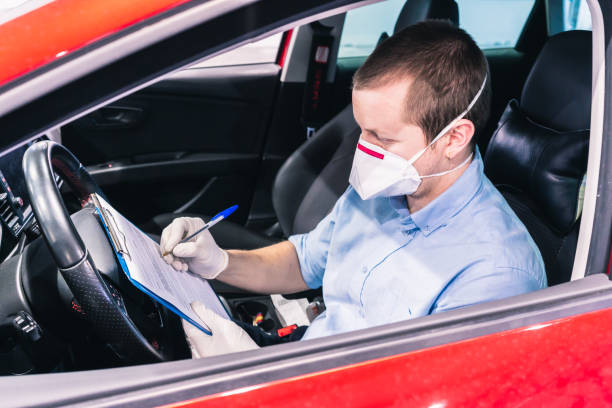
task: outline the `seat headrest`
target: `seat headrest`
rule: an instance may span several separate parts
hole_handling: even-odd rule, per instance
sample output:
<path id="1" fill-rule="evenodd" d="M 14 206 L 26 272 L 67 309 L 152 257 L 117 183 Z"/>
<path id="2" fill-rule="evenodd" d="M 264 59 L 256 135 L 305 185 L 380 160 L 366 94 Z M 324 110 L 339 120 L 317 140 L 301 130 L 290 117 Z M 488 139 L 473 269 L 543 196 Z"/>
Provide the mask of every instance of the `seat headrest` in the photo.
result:
<path id="1" fill-rule="evenodd" d="M 449 20 L 456 25 L 459 26 L 459 15 L 457 3 L 453 0 L 409 0 L 403 7 L 400 13 L 394 28 L 394 34 L 409 26 L 427 19 L 444 19 Z"/>
<path id="2" fill-rule="evenodd" d="M 536 60 L 526 81 L 521 96 L 521 110 L 531 119 L 542 125 L 560 131 L 589 129 L 590 125 L 592 62 L 592 36 L 590 31 L 568 31 L 556 35 L 550 38 L 544 46 Z"/>
<path id="3" fill-rule="evenodd" d="M 508 191 L 528 198 L 530 205 L 542 220 L 554 231 L 561 234 L 567 234 L 576 222 L 578 211 L 578 195 L 587 164 L 589 130 L 579 130 L 560 132 L 535 123 L 523 113 L 515 100 L 510 102 L 502 116 L 485 154 L 485 167 L 487 175 L 501 191 Z"/>

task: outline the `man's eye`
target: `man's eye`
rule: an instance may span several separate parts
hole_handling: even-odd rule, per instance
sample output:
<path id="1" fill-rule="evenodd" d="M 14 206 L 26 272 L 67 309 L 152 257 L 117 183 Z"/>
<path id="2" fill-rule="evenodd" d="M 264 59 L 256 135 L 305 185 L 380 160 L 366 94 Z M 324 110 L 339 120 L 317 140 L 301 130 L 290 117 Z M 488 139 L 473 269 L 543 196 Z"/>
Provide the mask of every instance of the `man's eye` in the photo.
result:
<path id="1" fill-rule="evenodd" d="M 381 137 L 377 134 L 373 132 L 370 132 L 370 135 L 374 138 L 383 143 L 385 143 L 392 142 L 390 141 L 392 140 Z"/>
<path id="2" fill-rule="evenodd" d="M 367 135 L 367 136 L 377 140 L 379 142 L 385 145 L 389 145 L 395 143 L 395 140 L 380 137 L 377 133 L 367 130 L 362 130 L 362 135 Z"/>

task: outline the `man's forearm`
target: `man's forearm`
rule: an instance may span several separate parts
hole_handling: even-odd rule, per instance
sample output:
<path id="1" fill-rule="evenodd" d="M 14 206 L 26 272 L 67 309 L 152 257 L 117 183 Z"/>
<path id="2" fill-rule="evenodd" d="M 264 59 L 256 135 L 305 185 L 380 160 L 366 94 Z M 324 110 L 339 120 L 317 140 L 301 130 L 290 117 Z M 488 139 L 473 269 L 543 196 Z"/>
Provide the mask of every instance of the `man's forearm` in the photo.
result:
<path id="1" fill-rule="evenodd" d="M 249 251 L 233 250 L 228 251 L 229 259 L 227 268 L 216 279 L 226 283 L 252 292 L 269 294 L 274 293 L 293 293 L 309 289 L 301 274 L 297 254 L 293 245 L 288 240 L 268 247 Z"/>

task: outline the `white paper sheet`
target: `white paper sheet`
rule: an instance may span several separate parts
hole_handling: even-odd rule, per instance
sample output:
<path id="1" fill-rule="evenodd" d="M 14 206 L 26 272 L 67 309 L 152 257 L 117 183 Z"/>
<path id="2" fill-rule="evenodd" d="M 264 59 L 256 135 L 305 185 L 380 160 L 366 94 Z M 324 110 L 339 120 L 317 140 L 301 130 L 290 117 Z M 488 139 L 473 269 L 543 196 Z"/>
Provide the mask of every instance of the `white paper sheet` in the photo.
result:
<path id="1" fill-rule="evenodd" d="M 270 296 L 274 305 L 278 316 L 283 326 L 288 326 L 296 323 L 299 326 L 306 326 L 310 325 L 306 309 L 309 303 L 307 299 L 297 299 L 293 300 L 284 298 L 281 294 L 274 294 Z"/>
<path id="2" fill-rule="evenodd" d="M 190 272 L 178 272 L 162 259 L 159 245 L 130 222 L 99 196 L 96 196 L 107 215 L 111 214 L 108 221 L 117 225 L 113 227 L 121 236 L 116 237 L 121 241 L 120 245 L 126 249 L 129 254 L 122 256 L 129 271 L 128 278 L 138 283 L 173 306 L 196 323 L 207 329 L 206 323 L 202 321 L 192 309 L 189 303 L 198 300 L 208 308 L 226 319 L 230 318 L 226 310 L 208 282 L 200 277 Z"/>

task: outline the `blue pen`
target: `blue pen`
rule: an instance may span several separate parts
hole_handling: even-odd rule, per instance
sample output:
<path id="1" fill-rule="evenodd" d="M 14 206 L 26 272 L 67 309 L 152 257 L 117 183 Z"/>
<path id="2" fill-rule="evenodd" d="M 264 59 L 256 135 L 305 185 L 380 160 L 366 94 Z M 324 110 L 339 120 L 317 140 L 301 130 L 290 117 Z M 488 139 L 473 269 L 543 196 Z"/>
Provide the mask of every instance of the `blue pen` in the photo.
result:
<path id="1" fill-rule="evenodd" d="M 210 221 L 204 225 L 201 229 L 198 230 L 194 233 L 181 240 L 178 244 L 185 243 L 200 233 L 210 228 L 229 216 L 231 214 L 238 208 L 238 205 L 234 205 L 213 216 Z M 162 256 L 166 256 L 170 252 L 162 254 Z"/>

